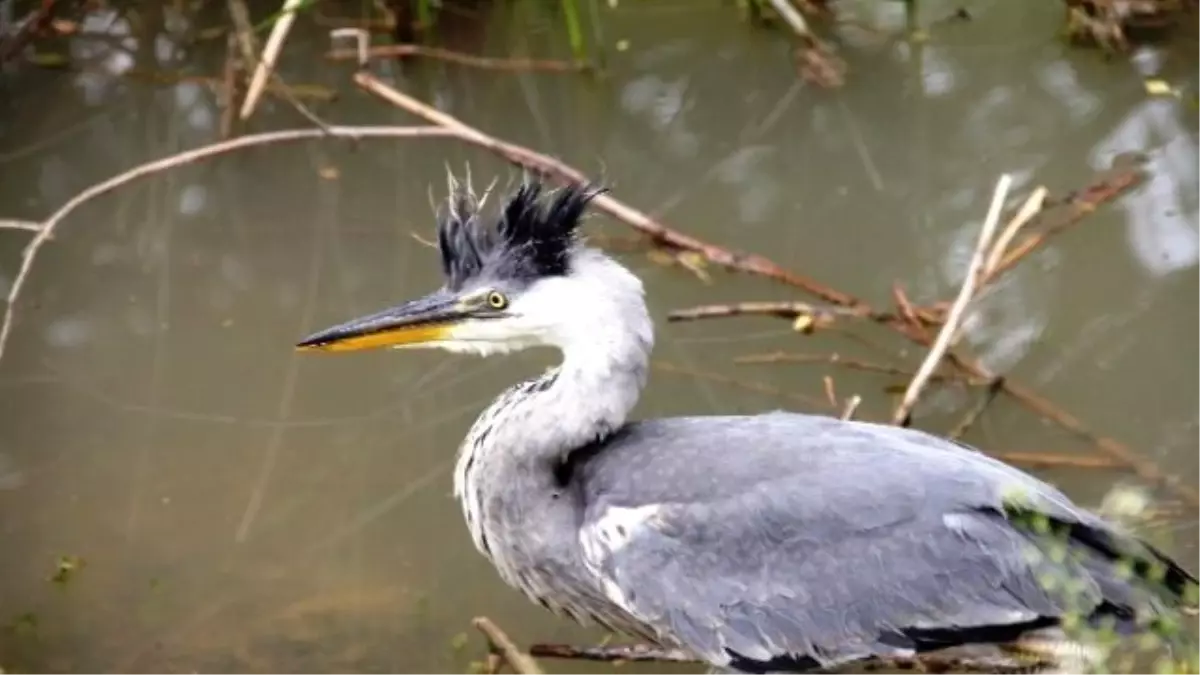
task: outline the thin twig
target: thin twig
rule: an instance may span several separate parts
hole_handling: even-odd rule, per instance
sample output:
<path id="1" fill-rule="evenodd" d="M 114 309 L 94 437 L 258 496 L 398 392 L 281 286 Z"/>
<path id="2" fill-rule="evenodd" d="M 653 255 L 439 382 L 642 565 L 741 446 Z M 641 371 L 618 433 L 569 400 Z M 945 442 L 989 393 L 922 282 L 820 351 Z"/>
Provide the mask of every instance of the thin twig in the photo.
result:
<path id="1" fill-rule="evenodd" d="M 847 400 L 841 415 L 841 420 L 852 420 L 857 409 L 861 403 L 862 399 L 860 395 L 853 395 Z"/>
<path id="2" fill-rule="evenodd" d="M 285 37 L 303 0 L 285 0 L 283 11 L 274 25 L 261 59 L 256 57 L 257 47 L 254 32 L 244 0 L 228 0 L 228 7 L 235 29 L 247 71 L 253 66 L 253 73 L 249 80 L 246 94 L 240 113 L 240 119 L 244 121 L 252 115 L 263 90 L 279 93 L 300 114 L 315 125 L 329 133 L 329 125 L 296 97 L 274 68 Z"/>
<path id="3" fill-rule="evenodd" d="M 983 395 L 977 403 L 966 415 L 947 435 L 951 439 L 957 440 L 962 438 L 990 404 L 1003 389 L 1005 379 L 1001 376 L 996 376 L 988 385 Z"/>
<path id="4" fill-rule="evenodd" d="M 987 258 L 982 274 L 981 285 L 987 284 L 996 273 L 999 265 L 1011 243 L 1019 231 L 1035 217 L 1041 210 L 1047 195 L 1047 188 L 1039 186 L 1029 197 L 1018 212 L 1009 222 L 1003 231 L 996 239 Z"/>
<path id="5" fill-rule="evenodd" d="M 751 315 L 762 315 L 793 319 L 803 316 L 847 316 L 873 318 L 875 314 L 856 307 L 830 306 L 818 306 L 803 302 L 787 301 L 752 301 L 735 303 L 703 305 L 671 311 L 667 316 L 667 320 L 673 322 Z"/>
<path id="6" fill-rule="evenodd" d="M 839 406 L 834 381 L 831 375 L 825 375 L 823 378 L 824 392 L 831 408 L 836 410 Z"/>
<path id="7" fill-rule="evenodd" d="M 772 7 L 797 35 L 801 37 L 809 40 L 813 39 L 813 35 L 803 15 L 787 0 L 769 0 Z"/>
<path id="8" fill-rule="evenodd" d="M 1074 225 L 1087 215 L 1095 211 L 1098 206 L 1114 199 L 1143 181 L 1146 176 L 1139 159 L 1130 157 L 1116 163 L 1113 168 L 1104 172 L 1086 187 L 1069 195 L 1063 202 L 1044 207 L 1032 222 L 1041 228 L 1040 232 L 1030 235 L 1008 250 L 1001 261 L 994 268 L 988 281 L 992 281 L 1012 268 L 1031 253 L 1039 248 L 1050 238 Z"/>
<path id="9" fill-rule="evenodd" d="M 1037 666 L 1050 665 L 1042 660 L 1027 657 L 969 658 L 935 654 L 924 654 L 911 657 L 873 658 L 853 663 L 856 672 L 894 672 L 898 670 L 915 670 L 919 672 L 1016 673 L 1036 672 Z M 643 645 L 619 645 L 584 647 L 563 644 L 535 644 L 530 647 L 530 654 L 536 657 L 613 663 L 628 662 L 698 663 L 699 659 L 681 650 L 675 649 L 664 649 Z"/>
<path id="10" fill-rule="evenodd" d="M 479 56 L 437 47 L 413 44 L 396 44 L 370 47 L 367 51 L 367 59 L 374 59 L 392 57 L 421 57 L 475 68 L 500 71 L 577 73 L 589 70 L 591 66 L 587 63 L 561 60 L 521 58 L 489 57 Z M 333 60 L 361 60 L 359 49 L 331 49 L 325 56 Z"/>
<path id="11" fill-rule="evenodd" d="M 988 452 L 990 456 L 1015 465 L 1020 465 L 1032 468 L 1060 468 L 1064 467 L 1098 469 L 1118 469 L 1128 467 L 1125 463 L 1117 461 L 1109 457 L 1090 455 L 1075 455 L 1056 453 L 1047 453 L 1020 451 L 1011 452 Z"/>
<path id="12" fill-rule="evenodd" d="M 476 629 L 485 635 L 491 648 L 500 654 L 515 672 L 524 675 L 537 675 L 543 672 L 535 660 L 528 654 L 520 650 L 516 645 L 499 627 L 486 617 L 475 617 L 472 622 Z"/>
<path id="13" fill-rule="evenodd" d="M 608 662 L 651 662 L 674 663 L 699 663 L 697 658 L 685 651 L 677 649 L 665 649 L 644 645 L 614 645 L 582 647 L 566 644 L 535 644 L 530 646 L 529 653 L 533 657 Z"/>
<path id="14" fill-rule="evenodd" d="M 1002 174 L 993 193 L 992 202 L 982 227 L 961 289 L 929 353 L 911 382 L 893 416 L 893 423 L 907 426 L 912 409 L 918 400 L 926 384 L 954 339 L 975 290 L 988 248 L 990 244 L 1006 197 L 1011 183 L 1011 175 Z"/>
<path id="15" fill-rule="evenodd" d="M 269 35 L 261 57 L 256 66 L 239 114 L 240 119 L 245 120 L 252 115 L 262 94 L 271 73 L 274 69 L 284 42 L 296 17 L 296 13 L 305 0 L 285 0 L 281 14 L 275 22 Z"/>
<path id="16" fill-rule="evenodd" d="M 13 229 L 38 232 L 42 229 L 42 224 L 35 222 L 18 220 L 0 219 L 0 229 Z"/>
<path id="17" fill-rule="evenodd" d="M 460 137 L 456 130 L 429 126 L 400 126 L 380 127 L 335 126 L 324 129 L 292 129 L 245 136 L 216 143 L 148 162 L 98 183 L 77 194 L 40 224 L 40 229 L 23 250 L 21 264 L 9 290 L 2 324 L 0 324 L 0 358 L 2 358 L 12 329 L 16 303 L 30 273 L 39 250 L 53 235 L 59 224 L 78 207 L 92 199 L 140 178 L 165 170 L 247 147 L 283 142 L 314 139 L 329 136 L 353 140 L 372 138 L 451 138 Z"/>

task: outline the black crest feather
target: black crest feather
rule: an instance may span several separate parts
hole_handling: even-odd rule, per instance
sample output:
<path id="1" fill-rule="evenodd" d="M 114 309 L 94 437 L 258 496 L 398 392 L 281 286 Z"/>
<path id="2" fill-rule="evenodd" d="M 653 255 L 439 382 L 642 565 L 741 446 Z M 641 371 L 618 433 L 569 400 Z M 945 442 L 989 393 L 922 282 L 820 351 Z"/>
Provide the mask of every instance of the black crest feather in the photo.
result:
<path id="1" fill-rule="evenodd" d="M 524 182 L 508 197 L 496 216 L 489 218 L 482 213 L 484 199 L 477 198 L 470 186 L 451 179 L 449 196 L 437 219 L 438 244 L 447 285 L 452 290 L 460 289 L 469 281 L 484 275 L 525 282 L 544 277 L 565 275 L 569 272 L 570 253 L 577 240 L 577 230 L 591 200 L 608 190 L 591 184 L 570 185 L 551 192 L 537 179 Z"/>

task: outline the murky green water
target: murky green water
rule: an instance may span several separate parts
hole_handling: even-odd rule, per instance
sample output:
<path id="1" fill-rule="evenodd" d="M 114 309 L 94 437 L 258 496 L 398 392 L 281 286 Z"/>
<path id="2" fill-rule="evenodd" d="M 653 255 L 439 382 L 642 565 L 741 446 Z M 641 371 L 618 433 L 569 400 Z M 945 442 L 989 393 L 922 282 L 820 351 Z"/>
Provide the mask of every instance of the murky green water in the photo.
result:
<path id="1" fill-rule="evenodd" d="M 484 653 L 476 635 L 457 649 L 473 615 L 489 614 L 521 642 L 598 639 L 542 612 L 505 587 L 472 548 L 449 490 L 452 455 L 474 416 L 501 388 L 550 362 L 541 352 L 498 361 L 405 352 L 330 358 L 299 357 L 290 345 L 312 330 L 422 292 L 438 283 L 436 256 L 418 241 L 432 226 L 428 189 L 441 190 L 445 164 L 470 163 L 476 178 L 513 178 L 516 172 L 480 151 L 444 140 L 301 144 L 252 149 L 134 183 L 75 211 L 42 254 L 18 309 L 18 324 L 0 366 L 0 620 L 0 666 L 13 670 L 456 671 Z M 1020 186 L 1044 184 L 1057 193 L 1082 186 L 1119 151 L 1148 152 L 1152 179 L 1025 262 L 986 298 L 965 339 L 985 360 L 1194 485 L 1197 468 L 1197 127 L 1195 111 L 1177 100 L 1148 98 L 1141 79 L 1152 74 L 1192 88 L 1198 83 L 1194 29 L 1171 48 L 1110 59 L 1058 43 L 1058 2 L 970 2 L 974 22 L 940 24 L 920 47 L 858 29 L 845 29 L 848 85 L 835 92 L 798 83 L 783 39 L 738 23 L 735 10 L 716 2 L 627 2 L 606 14 L 605 37 L 629 48 L 610 53 L 611 76 L 596 82 L 569 75 L 487 73 L 436 65 L 404 70 L 380 62 L 378 74 L 488 132 L 552 154 L 612 183 L 617 197 L 690 234 L 749 250 L 886 307 L 896 279 L 919 301 L 953 296 L 997 175 L 1012 171 Z M 221 115 L 214 92 L 202 81 L 157 84 L 112 74 L 130 68 L 219 74 L 223 43 L 181 47 L 165 29 L 149 38 L 98 13 L 88 24 L 117 31 L 114 41 L 71 40 L 72 55 L 91 63 L 83 72 L 11 71 L 0 85 L 0 217 L 38 220 L 90 184 L 140 162 L 212 141 Z M 797 395 L 824 399 L 822 376 L 834 374 L 838 395 L 863 394 L 863 415 L 883 417 L 894 402 L 883 389 L 904 379 L 813 366 L 738 366 L 733 357 L 782 350 L 872 357 L 904 349 L 910 367 L 922 354 L 881 329 L 846 325 L 878 348 L 835 331 L 802 338 L 770 318 L 666 325 L 667 310 L 700 303 L 801 297 L 783 286 L 713 271 L 711 284 L 633 252 L 623 258 L 645 278 L 658 325 L 657 369 L 637 414 L 647 416 L 806 407 Z M 340 99 L 313 106 L 326 120 L 348 124 L 407 124 L 412 119 L 353 88 L 349 64 L 326 62 L 324 28 L 300 21 L 280 68 L 288 81 L 334 88 Z M 1090 447 L 1001 398 L 966 438 L 988 450 L 1093 453 Z M 502 31 L 460 26 L 448 40 L 456 49 L 563 53 L 551 19 L 522 24 L 490 17 Z M 1039 472 L 1085 503 L 1096 503 L 1126 472 L 1056 468 Z M 944 431 L 962 416 L 975 395 L 952 389 L 928 398 L 917 423 Z M 249 128 L 254 131 L 306 124 L 286 102 L 268 97 Z M 1172 553 L 1195 559 L 1194 515 L 1188 507 L 1165 527 Z M 27 233 L 0 231 L 0 287 L 11 283 Z M 900 2 L 847 3 L 868 22 L 887 28 L 904 24 Z M 63 586 L 48 581 L 60 555 L 81 556 L 85 565 Z M 597 216 L 591 231 L 623 235 L 622 226 Z M 957 3 L 928 1 L 929 16 L 947 15 Z M 168 26 L 186 31 L 189 21 L 169 14 Z M 201 26 L 221 20 L 216 10 L 202 12 Z"/>

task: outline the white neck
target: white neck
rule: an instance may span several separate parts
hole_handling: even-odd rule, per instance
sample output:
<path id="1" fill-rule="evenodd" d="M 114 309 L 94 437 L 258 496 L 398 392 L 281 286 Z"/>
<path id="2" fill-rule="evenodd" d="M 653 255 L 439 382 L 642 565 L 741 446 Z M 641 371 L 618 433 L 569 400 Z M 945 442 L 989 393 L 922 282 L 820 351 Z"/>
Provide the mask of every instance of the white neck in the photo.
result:
<path id="1" fill-rule="evenodd" d="M 550 283 L 542 283 L 531 292 L 542 295 L 526 306 L 555 308 L 555 317 L 529 316 L 546 327 L 540 342 L 558 347 L 564 355 L 560 366 L 535 379 L 510 387 L 478 418 L 461 447 L 455 477 L 455 494 L 461 501 L 476 544 L 484 553 L 485 502 L 498 491 L 516 489 L 519 483 L 526 490 L 549 490 L 554 468 L 571 452 L 621 428 L 637 401 L 646 380 L 654 331 L 644 301 L 641 283 L 632 273 L 600 253 L 582 250 L 573 257 L 572 274 Z"/>

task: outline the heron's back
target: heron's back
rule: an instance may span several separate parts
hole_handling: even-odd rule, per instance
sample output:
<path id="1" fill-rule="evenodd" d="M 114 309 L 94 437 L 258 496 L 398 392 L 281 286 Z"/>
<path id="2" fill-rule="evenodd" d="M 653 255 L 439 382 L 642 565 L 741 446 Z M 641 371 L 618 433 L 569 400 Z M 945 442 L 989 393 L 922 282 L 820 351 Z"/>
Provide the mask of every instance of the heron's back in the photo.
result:
<path id="1" fill-rule="evenodd" d="M 1068 601 L 1040 583 L 1043 572 L 1064 572 L 1080 586 L 1071 606 L 1087 613 L 1110 607 L 1130 615 L 1156 614 L 1179 602 L 1193 577 L 1153 549 L 1117 531 L 1046 483 L 971 449 L 913 430 L 806 415 L 774 413 L 760 416 L 676 418 L 632 423 L 580 461 L 574 478 L 585 509 L 580 535 L 585 557 L 611 602 L 712 662 L 775 663 L 776 657 L 797 655 L 825 665 L 867 656 L 906 653 L 947 645 L 1009 640 L 1023 632 L 1056 624 L 1067 612 Z M 1068 560 L 1053 558 L 1048 537 L 1011 519 L 1016 514 L 1032 515 L 1064 528 L 1063 544 L 1080 554 Z M 1156 585 L 1121 577 L 1121 556 L 1166 569 Z M 1031 545 L 1045 559 L 1037 564 L 1028 556 Z"/>

